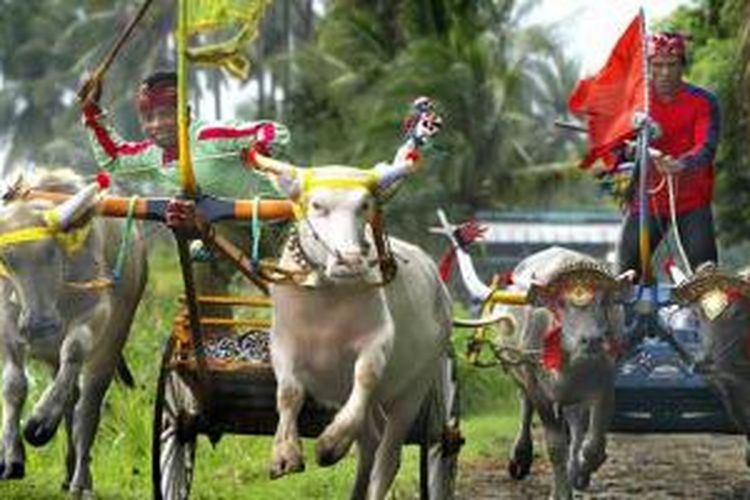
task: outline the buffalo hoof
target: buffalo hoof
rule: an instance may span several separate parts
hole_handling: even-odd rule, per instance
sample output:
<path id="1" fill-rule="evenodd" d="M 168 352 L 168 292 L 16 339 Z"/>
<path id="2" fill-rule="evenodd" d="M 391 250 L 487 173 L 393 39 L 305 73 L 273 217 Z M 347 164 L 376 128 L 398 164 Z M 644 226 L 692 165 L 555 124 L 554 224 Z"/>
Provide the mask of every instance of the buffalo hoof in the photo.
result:
<path id="1" fill-rule="evenodd" d="M 23 434 L 26 441 L 33 446 L 40 447 L 48 443 L 54 436 L 57 429 L 57 426 L 52 427 L 44 425 L 43 421 L 31 418 L 26 424 L 24 428 Z"/>
<path id="2" fill-rule="evenodd" d="M 93 500 L 95 497 L 93 491 L 89 488 L 83 489 L 71 488 L 69 492 L 69 497 L 73 499 L 79 500 Z"/>
<path id="3" fill-rule="evenodd" d="M 8 465 L 4 462 L 0 462 L 0 479 L 5 480 L 17 479 L 21 479 L 25 477 L 25 464 L 22 462 L 12 462 Z"/>
<path id="4" fill-rule="evenodd" d="M 333 465 L 343 458 L 351 447 L 353 440 L 347 439 L 334 439 L 332 434 L 324 433 L 318 440 L 316 444 L 316 459 L 318 464 L 323 467 L 329 466 Z"/>
<path id="5" fill-rule="evenodd" d="M 583 448 L 582 453 L 581 468 L 590 474 L 598 470 L 606 461 L 607 457 L 606 452 L 602 451 L 597 453 L 593 453 L 587 452 L 587 448 Z"/>
<path id="6" fill-rule="evenodd" d="M 302 472 L 305 470 L 304 460 L 299 445 L 296 444 L 292 446 L 285 446 L 281 445 L 277 448 L 275 448 L 269 472 L 270 479 L 276 479 L 288 474 Z"/>
<path id="7" fill-rule="evenodd" d="M 507 467 L 508 473 L 511 478 L 515 480 L 521 480 L 525 478 L 530 473 L 531 465 L 531 461 L 524 461 L 516 459 L 511 459 L 508 463 Z"/>
<path id="8" fill-rule="evenodd" d="M 591 475 L 583 472 L 579 472 L 573 475 L 570 479 L 574 489 L 579 491 L 583 491 L 587 490 L 590 484 Z"/>
<path id="9" fill-rule="evenodd" d="M 533 459 L 533 448 L 529 445 L 517 445 L 513 448 L 507 468 L 510 477 L 515 480 L 520 480 L 526 477 L 530 472 Z"/>
<path id="10" fill-rule="evenodd" d="M 305 468 L 304 462 L 300 461 L 295 462 L 286 462 L 274 463 L 271 467 L 269 471 L 269 475 L 270 479 L 277 479 L 284 476 L 288 474 L 295 473 L 303 472 Z"/>

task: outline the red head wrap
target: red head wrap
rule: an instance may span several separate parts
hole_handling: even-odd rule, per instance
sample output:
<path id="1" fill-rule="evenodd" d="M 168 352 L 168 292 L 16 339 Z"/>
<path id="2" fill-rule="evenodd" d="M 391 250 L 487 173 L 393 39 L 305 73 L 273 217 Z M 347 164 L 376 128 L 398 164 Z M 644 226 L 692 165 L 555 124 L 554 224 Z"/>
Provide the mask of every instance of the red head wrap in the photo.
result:
<path id="1" fill-rule="evenodd" d="M 171 106 L 176 107 L 177 103 L 177 90 L 175 86 L 169 85 L 162 85 L 150 87 L 144 83 L 140 88 L 137 97 L 137 101 L 138 109 L 142 112 L 161 106 Z"/>
<path id="2" fill-rule="evenodd" d="M 685 50 L 686 48 L 685 39 L 682 35 L 675 33 L 662 32 L 656 33 L 649 36 L 647 47 L 647 54 L 649 58 L 658 55 L 672 55 L 680 57 L 685 62 Z"/>

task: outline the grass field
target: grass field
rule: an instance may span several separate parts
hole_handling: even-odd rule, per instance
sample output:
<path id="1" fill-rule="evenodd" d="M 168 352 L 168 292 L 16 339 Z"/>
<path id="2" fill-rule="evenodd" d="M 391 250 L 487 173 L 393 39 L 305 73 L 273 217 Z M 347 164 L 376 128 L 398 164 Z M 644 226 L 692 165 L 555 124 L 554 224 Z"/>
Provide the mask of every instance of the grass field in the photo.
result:
<path id="1" fill-rule="evenodd" d="M 181 291 L 181 280 L 171 247 L 164 245 L 155 247 L 150 256 L 151 279 L 126 350 L 126 357 L 136 377 L 137 386 L 133 391 L 114 383 L 107 396 L 103 417 L 93 453 L 93 469 L 96 497 L 104 499 L 145 499 L 151 497 L 150 458 L 152 410 L 162 346 L 170 331 L 176 296 Z M 304 441 L 307 472 L 274 481 L 268 480 L 267 465 L 270 454 L 270 438 L 225 435 L 215 448 L 203 437 L 199 438 L 192 499 L 329 499 L 346 498 L 354 473 L 355 462 L 353 453 L 335 467 L 323 469 L 315 466 L 313 441 Z M 463 417 L 462 430 L 467 442 L 460 455 L 461 471 L 481 457 L 505 455 L 509 437 L 515 426 L 516 401 L 510 383 L 495 369 L 480 369 L 469 366 L 464 360 L 465 334 L 457 331 L 453 339 L 459 354 Z M 60 490 L 63 473 L 65 439 L 62 429 L 50 444 L 40 449 L 27 447 L 27 477 L 20 481 L 0 482 L 0 499 L 44 499 L 67 498 Z M 418 448 L 410 445 L 406 451 L 392 499 L 418 498 Z M 39 366 L 32 365 L 29 371 L 31 394 L 25 410 L 30 408 L 50 378 Z"/>

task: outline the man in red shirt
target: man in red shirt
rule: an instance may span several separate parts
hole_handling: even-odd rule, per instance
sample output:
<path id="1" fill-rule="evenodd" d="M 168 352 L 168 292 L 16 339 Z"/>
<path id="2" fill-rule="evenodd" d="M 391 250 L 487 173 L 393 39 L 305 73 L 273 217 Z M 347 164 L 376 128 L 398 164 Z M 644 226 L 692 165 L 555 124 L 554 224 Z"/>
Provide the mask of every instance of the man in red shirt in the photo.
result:
<path id="1" fill-rule="evenodd" d="M 681 240 L 690 266 L 694 269 L 705 261 L 718 261 L 711 204 L 713 196 L 714 170 L 713 162 L 719 137 L 719 110 L 715 96 L 706 90 L 682 81 L 686 62 L 684 37 L 673 33 L 655 33 L 649 39 L 647 49 L 650 73 L 650 116 L 660 133 L 648 145 L 653 149 L 647 182 L 648 194 L 650 242 L 652 252 L 664 237 L 671 222 L 670 193 L 668 175 L 672 177 L 674 210 Z M 622 271 L 629 269 L 640 270 L 639 239 L 639 200 L 637 192 L 628 207 L 618 248 L 618 268 Z"/>

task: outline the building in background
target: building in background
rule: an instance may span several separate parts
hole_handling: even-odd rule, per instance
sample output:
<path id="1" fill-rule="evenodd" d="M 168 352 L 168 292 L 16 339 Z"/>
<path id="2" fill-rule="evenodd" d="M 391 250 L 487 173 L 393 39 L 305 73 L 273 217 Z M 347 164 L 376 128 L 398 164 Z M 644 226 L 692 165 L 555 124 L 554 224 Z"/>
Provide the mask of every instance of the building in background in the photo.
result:
<path id="1" fill-rule="evenodd" d="M 488 227 L 481 244 L 474 252 L 476 268 L 479 274 L 488 281 L 493 274 L 511 271 L 523 258 L 551 246 L 557 245 L 588 254 L 597 259 L 614 264 L 616 244 L 618 240 L 621 222 L 621 216 L 617 211 L 514 211 L 508 212 L 488 211 L 478 212 L 475 218 Z"/>

